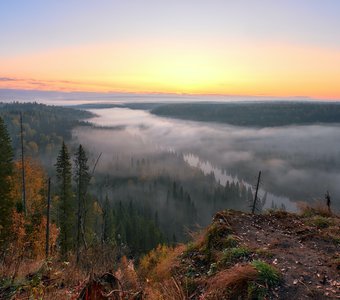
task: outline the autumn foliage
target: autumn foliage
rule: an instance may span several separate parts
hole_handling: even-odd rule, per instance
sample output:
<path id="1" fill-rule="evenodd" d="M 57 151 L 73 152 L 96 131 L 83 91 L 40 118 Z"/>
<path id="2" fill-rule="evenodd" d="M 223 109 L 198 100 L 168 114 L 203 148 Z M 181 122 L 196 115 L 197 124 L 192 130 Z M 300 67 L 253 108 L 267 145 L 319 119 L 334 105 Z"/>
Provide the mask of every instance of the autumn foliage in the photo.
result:
<path id="1" fill-rule="evenodd" d="M 3 250 L 3 254 L 4 263 L 6 267 L 2 269 L 2 273 L 7 270 L 8 275 L 14 279 L 20 272 L 21 268 L 30 261 L 38 261 L 45 258 L 46 232 L 46 226 L 47 222 L 46 217 L 46 175 L 39 163 L 30 159 L 25 159 L 26 185 L 26 202 L 27 212 L 26 217 L 22 210 L 21 199 L 22 184 L 21 179 L 21 161 L 15 161 L 13 175 L 11 178 L 12 187 L 11 192 L 11 198 L 14 203 L 11 215 L 11 225 L 8 232 L 7 247 Z M 49 246 L 49 250 L 51 254 L 56 248 L 56 244 L 59 231 L 55 223 L 50 223 Z"/>
<path id="2" fill-rule="evenodd" d="M 26 158 L 24 162 L 25 169 L 26 185 L 26 203 L 27 215 L 32 215 L 38 213 L 43 213 L 45 207 L 46 201 L 46 187 L 47 177 L 41 165 L 36 161 L 30 158 Z M 12 178 L 13 182 L 12 197 L 17 203 L 21 203 L 22 191 L 22 164 L 20 160 L 14 162 L 14 174 Z"/>

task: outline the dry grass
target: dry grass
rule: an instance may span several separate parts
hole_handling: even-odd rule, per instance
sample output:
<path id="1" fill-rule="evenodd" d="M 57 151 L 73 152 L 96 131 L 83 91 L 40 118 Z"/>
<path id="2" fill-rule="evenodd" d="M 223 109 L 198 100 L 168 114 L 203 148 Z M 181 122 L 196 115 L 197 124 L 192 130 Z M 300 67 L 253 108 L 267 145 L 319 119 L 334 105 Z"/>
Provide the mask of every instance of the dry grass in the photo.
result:
<path id="1" fill-rule="evenodd" d="M 18 268 L 17 275 L 16 277 L 23 277 L 30 273 L 33 273 L 39 270 L 42 266 L 44 262 L 44 260 L 43 260 L 24 259 L 20 264 Z M 15 269 L 16 267 L 15 262 L 10 262 L 12 263 L 2 264 L 0 266 L 0 278 L 11 278 L 14 274 L 16 270 Z"/>
<path id="2" fill-rule="evenodd" d="M 128 260 L 125 256 L 123 256 L 120 263 L 119 267 L 115 275 L 120 281 L 125 291 L 126 290 L 139 290 L 141 287 L 138 276 L 135 270 L 134 265 L 132 260 Z"/>
<path id="3" fill-rule="evenodd" d="M 170 279 L 165 280 L 160 283 L 149 285 L 145 288 L 146 298 L 146 299 L 151 300 L 184 300 L 188 299 L 179 282 L 175 277 L 168 278 Z"/>
<path id="4" fill-rule="evenodd" d="M 115 269 L 117 260 L 116 259 L 117 255 L 116 254 L 116 249 L 111 245 L 99 245 L 97 246 L 93 246 L 86 250 L 84 249 L 82 250 L 80 258 L 80 266 L 85 272 L 90 273 L 95 273 L 99 274 L 114 270 Z"/>
<path id="5" fill-rule="evenodd" d="M 186 245 L 178 245 L 177 247 L 173 248 L 162 246 L 152 251 L 142 259 L 140 267 L 140 273 L 144 274 L 143 276 L 146 281 L 144 289 L 146 294 L 146 299 L 155 300 L 175 300 L 188 299 L 180 283 L 173 274 L 175 269 L 180 265 L 178 258 L 185 251 Z M 147 279 L 145 275 L 145 274 L 147 274 Z"/>
<path id="6" fill-rule="evenodd" d="M 190 239 L 191 241 L 195 241 L 190 243 L 189 243 L 187 247 L 192 248 L 194 248 L 201 249 L 204 245 L 206 241 L 205 238 L 207 231 L 207 229 L 201 229 L 195 232 L 191 232 L 189 233 Z"/>
<path id="7" fill-rule="evenodd" d="M 207 281 L 207 289 L 203 295 L 203 299 L 209 299 L 213 300 L 222 299 L 233 299 L 234 297 L 243 296 L 240 294 L 247 290 L 248 283 L 257 279 L 258 273 L 254 267 L 250 265 L 243 265 L 239 266 L 236 266 L 232 268 L 222 271 L 218 273 Z"/>
<path id="8" fill-rule="evenodd" d="M 70 287 L 78 285 L 88 277 L 88 273 L 78 268 L 75 263 L 71 263 L 68 265 L 62 264 L 61 266 L 57 267 L 56 266 L 57 270 L 54 274 L 59 286 L 63 286 Z"/>
<path id="9" fill-rule="evenodd" d="M 141 259 L 139 267 L 139 274 L 142 279 L 149 281 L 158 282 L 169 279 L 171 276 L 170 270 L 174 268 L 179 265 L 177 259 L 180 255 L 185 249 L 185 245 L 179 245 L 174 248 L 169 247 L 161 245 L 155 249 L 150 252 Z"/>
<path id="10" fill-rule="evenodd" d="M 309 217 L 317 215 L 325 217 L 330 217 L 335 215 L 334 213 L 330 212 L 327 206 L 321 201 L 316 201 L 315 203 L 311 204 L 309 204 L 305 202 L 298 202 L 297 205 L 302 215 L 302 216 Z"/>
<path id="11" fill-rule="evenodd" d="M 171 276 L 169 270 L 173 269 L 179 266 L 179 263 L 178 258 L 185 249 L 185 245 L 180 245 L 178 246 L 168 253 L 167 257 L 166 257 L 159 262 L 154 269 L 153 279 L 158 281 L 160 280 L 167 279 Z"/>
<path id="12" fill-rule="evenodd" d="M 79 285 L 81 281 L 85 280 L 86 275 L 75 266 L 75 264 L 69 263 L 66 264 L 55 259 L 49 261 L 33 260 L 23 260 L 16 277 L 11 283 L 10 286 L 14 299 L 68 299 L 67 294 L 71 295 L 68 290 L 68 287 L 72 287 L 73 291 Z M 12 272 L 13 274 L 12 266 L 5 271 L 2 270 L 1 274 L 2 278 L 12 279 Z M 1 287 L 7 289 L 4 285 Z M 2 268 L 6 268 L 3 265 Z"/>
<path id="13" fill-rule="evenodd" d="M 278 219 L 285 219 L 293 214 L 294 213 L 286 212 L 288 211 L 278 210 L 273 210 L 275 211 L 270 210 L 268 212 L 267 210 L 265 214 L 273 216 Z"/>
<path id="14" fill-rule="evenodd" d="M 340 215 L 329 211 L 327 206 L 320 201 L 312 205 L 309 205 L 301 201 L 298 205 L 301 211 L 301 213 L 304 218 L 307 225 L 314 227 L 318 229 L 318 236 L 319 236 L 326 240 L 329 240 L 337 244 L 340 244 Z"/>
<path id="15" fill-rule="evenodd" d="M 225 222 L 221 223 L 217 221 L 216 221 L 210 226 L 209 227 L 205 236 L 205 244 L 207 248 L 207 249 L 214 250 L 212 249 L 221 250 L 225 247 L 225 239 L 233 232 L 231 228 L 228 223 Z"/>

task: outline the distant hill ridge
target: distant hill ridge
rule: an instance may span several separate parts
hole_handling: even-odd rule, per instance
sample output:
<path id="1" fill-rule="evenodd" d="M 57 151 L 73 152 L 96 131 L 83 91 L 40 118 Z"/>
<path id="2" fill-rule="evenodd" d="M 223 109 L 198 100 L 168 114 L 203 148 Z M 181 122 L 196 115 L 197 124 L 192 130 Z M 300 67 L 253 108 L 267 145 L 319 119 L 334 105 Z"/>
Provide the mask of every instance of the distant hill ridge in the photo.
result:
<path id="1" fill-rule="evenodd" d="M 242 102 L 234 103 L 181 103 L 161 105 L 152 109 L 151 113 L 159 116 L 198 121 L 211 122 L 216 122 L 239 126 L 268 127 L 294 125 L 327 124 L 340 123 L 340 103 L 325 103 L 319 102 L 315 103 L 307 102 Z"/>

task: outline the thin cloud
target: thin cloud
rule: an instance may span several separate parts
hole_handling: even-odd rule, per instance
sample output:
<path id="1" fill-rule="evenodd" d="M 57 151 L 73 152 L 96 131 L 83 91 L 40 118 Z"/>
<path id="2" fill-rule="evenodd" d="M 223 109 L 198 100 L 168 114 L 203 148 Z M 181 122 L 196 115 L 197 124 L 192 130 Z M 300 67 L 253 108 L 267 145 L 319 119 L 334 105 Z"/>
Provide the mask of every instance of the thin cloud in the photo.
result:
<path id="1" fill-rule="evenodd" d="M 65 80 L 43 80 L 32 78 L 24 78 L 4 77 L 0 77 L 0 88 L 5 88 L 26 89 L 30 89 L 51 90 L 64 90 L 75 89 L 73 88 L 81 85 L 80 82 Z"/>
<path id="2" fill-rule="evenodd" d="M 7 81 L 17 81 L 17 79 L 8 77 L 0 77 L 0 81 L 6 82 Z"/>

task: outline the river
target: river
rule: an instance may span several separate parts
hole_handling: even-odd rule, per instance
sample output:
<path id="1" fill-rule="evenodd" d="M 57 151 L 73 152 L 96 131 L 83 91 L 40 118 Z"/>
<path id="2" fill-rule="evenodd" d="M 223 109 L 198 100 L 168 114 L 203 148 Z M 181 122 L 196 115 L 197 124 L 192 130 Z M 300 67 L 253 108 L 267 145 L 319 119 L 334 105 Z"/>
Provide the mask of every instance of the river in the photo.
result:
<path id="1" fill-rule="evenodd" d="M 102 133 L 77 135 L 82 139 L 88 139 L 87 143 L 93 145 L 103 145 L 115 151 L 134 153 L 144 151 L 149 153 L 160 149 L 181 153 L 186 163 L 193 167 L 199 168 L 206 174 L 213 172 L 217 181 L 224 186 L 227 181 L 239 181 L 248 186 L 254 186 L 258 172 L 262 170 L 262 181 L 260 193 L 263 196 L 267 190 L 267 198 L 266 207 L 271 207 L 273 203 L 279 207 L 283 204 L 287 210 L 296 211 L 298 201 L 304 201 L 308 202 L 323 199 L 325 192 L 329 190 L 333 198 L 340 197 L 340 134 L 339 125 L 330 125 L 290 126 L 259 129 L 255 128 L 231 126 L 223 124 L 198 122 L 159 117 L 152 114 L 146 110 L 134 110 L 126 108 L 106 108 L 104 109 L 90 109 L 97 116 L 88 120 L 97 126 L 112 128 L 102 129 Z"/>

